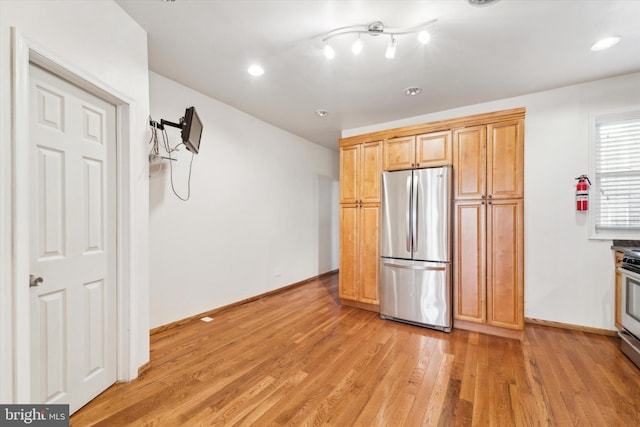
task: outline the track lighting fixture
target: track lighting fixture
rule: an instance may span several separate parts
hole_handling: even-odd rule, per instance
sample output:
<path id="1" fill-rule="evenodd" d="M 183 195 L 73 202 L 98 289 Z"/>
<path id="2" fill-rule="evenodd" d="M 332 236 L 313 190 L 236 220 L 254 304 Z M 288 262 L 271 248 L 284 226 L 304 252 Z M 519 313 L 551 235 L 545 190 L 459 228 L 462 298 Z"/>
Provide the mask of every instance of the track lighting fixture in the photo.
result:
<path id="1" fill-rule="evenodd" d="M 356 56 L 362 52 L 364 45 L 361 35 L 366 34 L 372 36 L 377 36 L 385 34 L 390 36 L 390 40 L 385 53 L 385 58 L 394 58 L 397 46 L 397 36 L 400 36 L 418 33 L 418 40 L 423 44 L 429 43 L 431 37 L 427 30 L 438 21 L 435 19 L 419 25 L 410 27 L 388 28 L 380 21 L 373 22 L 367 25 L 363 25 L 339 28 L 326 33 L 321 37 L 324 44 L 323 51 L 327 59 L 331 59 L 335 57 L 335 50 L 329 45 L 329 40 L 335 37 L 343 35 L 356 33 L 358 37 L 352 45 L 351 50 Z"/>

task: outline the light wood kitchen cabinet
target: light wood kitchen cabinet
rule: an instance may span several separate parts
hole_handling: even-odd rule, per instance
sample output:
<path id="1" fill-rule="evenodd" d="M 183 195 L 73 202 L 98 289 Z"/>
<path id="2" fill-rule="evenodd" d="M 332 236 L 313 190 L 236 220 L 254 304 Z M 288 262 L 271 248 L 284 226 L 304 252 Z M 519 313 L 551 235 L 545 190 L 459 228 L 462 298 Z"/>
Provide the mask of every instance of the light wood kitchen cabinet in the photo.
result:
<path id="1" fill-rule="evenodd" d="M 385 140 L 384 145 L 384 170 L 402 170 L 418 168 L 433 167 L 453 164 L 452 163 L 451 131 L 443 131 L 419 135 Z"/>
<path id="2" fill-rule="evenodd" d="M 523 120 L 513 120 L 515 121 L 487 125 L 487 197 L 495 199 L 507 199 L 522 198 L 524 194 L 524 149 Z"/>
<path id="3" fill-rule="evenodd" d="M 622 261 L 624 253 L 620 251 L 616 251 L 615 254 L 615 310 L 614 312 L 615 318 L 614 322 L 616 327 L 620 330 L 623 329 L 621 317 L 621 308 L 622 288 L 621 290 L 622 282 L 622 276 L 618 269 L 622 265 Z"/>
<path id="4" fill-rule="evenodd" d="M 382 143 L 378 141 L 340 147 L 340 260 L 339 295 L 343 303 L 377 311 L 379 304 L 378 290 L 379 282 L 379 249 L 380 179 L 382 155 Z"/>
<path id="5" fill-rule="evenodd" d="M 523 216 L 523 208 L 524 204 L 522 199 L 509 199 L 507 200 L 495 200 L 487 202 L 487 324 L 500 327 L 516 329 L 524 329 L 524 292 Z"/>
<path id="6" fill-rule="evenodd" d="M 340 184 L 340 203 L 357 203 L 359 195 L 359 176 L 361 172 L 360 169 L 360 145 L 353 145 L 355 146 L 341 147 L 340 150 L 340 170 L 339 174 Z"/>
<path id="7" fill-rule="evenodd" d="M 340 148 L 340 203 L 380 203 L 381 142 L 371 142 L 369 143 L 343 147 Z"/>
<path id="8" fill-rule="evenodd" d="M 476 126 L 467 128 L 459 129 L 454 130 L 453 139 L 454 185 L 454 196 L 456 200 L 469 199 L 485 199 L 486 193 L 486 126 Z"/>
<path id="9" fill-rule="evenodd" d="M 502 328 L 522 329 L 524 325 L 523 285 L 524 281 L 523 268 L 523 200 L 519 199 L 486 201 L 482 200 L 470 201 L 459 201 L 455 203 L 454 284 L 454 319 L 479 323 Z"/>
<path id="10" fill-rule="evenodd" d="M 339 274 L 339 297 L 345 299 L 357 299 L 358 292 L 357 287 L 359 280 L 358 269 L 358 261 L 359 233 L 358 229 L 359 221 L 359 208 L 356 204 L 352 206 L 340 206 L 340 251 Z"/>
<path id="11" fill-rule="evenodd" d="M 453 131 L 453 160 L 455 172 L 454 177 L 455 199 L 460 200 L 489 199 L 510 199 L 523 197 L 524 145 L 523 132 L 523 119 L 499 123 L 458 129 Z"/>
<path id="12" fill-rule="evenodd" d="M 340 260 L 339 295 L 340 299 L 375 305 L 379 304 L 378 288 L 379 278 L 379 247 L 378 243 L 379 229 L 379 206 L 374 204 L 370 205 L 358 205 L 342 206 L 340 210 Z"/>
<path id="13" fill-rule="evenodd" d="M 454 260 L 453 264 L 454 272 L 454 315 L 456 319 L 478 322 L 486 322 L 486 209 L 483 201 L 470 201 L 468 202 L 456 202 L 454 213 Z"/>
<path id="14" fill-rule="evenodd" d="M 523 128 L 523 119 L 518 118 L 498 122 L 453 129 L 454 194 L 455 203 L 454 236 L 454 326 L 491 333 L 511 335 L 504 330 L 523 330 L 524 323 L 523 188 L 524 151 Z"/>
<path id="15" fill-rule="evenodd" d="M 443 166 L 452 164 L 452 156 L 451 131 L 444 131 L 420 135 L 417 136 L 416 145 L 416 167 L 420 168 L 427 167 L 432 167 Z"/>
<path id="16" fill-rule="evenodd" d="M 340 260 L 339 295 L 343 304 L 379 311 L 379 246 L 381 170 L 402 170 L 449 165 L 453 165 L 455 210 L 453 280 L 454 304 L 454 327 L 518 338 L 523 338 L 524 314 L 523 275 L 523 227 L 524 107 L 357 135 L 340 139 Z"/>
<path id="17" fill-rule="evenodd" d="M 407 137 L 388 139 L 384 141 L 384 170 L 403 170 L 415 168 L 415 147 L 416 137 L 414 136 Z"/>

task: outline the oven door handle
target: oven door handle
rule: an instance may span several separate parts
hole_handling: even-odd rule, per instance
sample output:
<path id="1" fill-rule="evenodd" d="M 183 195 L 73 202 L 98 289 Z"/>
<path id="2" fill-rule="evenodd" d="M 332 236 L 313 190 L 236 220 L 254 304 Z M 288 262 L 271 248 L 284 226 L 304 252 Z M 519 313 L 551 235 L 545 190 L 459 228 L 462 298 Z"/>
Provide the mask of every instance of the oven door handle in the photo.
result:
<path id="1" fill-rule="evenodd" d="M 618 271 L 622 274 L 626 275 L 630 277 L 640 281 L 640 274 L 637 273 L 624 267 L 625 266 L 620 266 L 619 268 L 618 266 Z"/>

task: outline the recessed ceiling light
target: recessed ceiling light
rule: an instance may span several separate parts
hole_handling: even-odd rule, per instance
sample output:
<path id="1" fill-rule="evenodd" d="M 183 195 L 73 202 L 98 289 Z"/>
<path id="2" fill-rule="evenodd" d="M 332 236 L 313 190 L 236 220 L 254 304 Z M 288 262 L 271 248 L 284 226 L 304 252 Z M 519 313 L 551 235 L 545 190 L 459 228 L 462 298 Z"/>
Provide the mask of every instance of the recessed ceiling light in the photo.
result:
<path id="1" fill-rule="evenodd" d="M 320 117 L 325 117 L 329 114 L 327 110 L 321 109 L 319 109 L 315 111 L 315 114 Z"/>
<path id="2" fill-rule="evenodd" d="M 264 74 L 264 70 L 261 66 L 257 64 L 253 64 L 247 70 L 250 75 L 255 76 L 260 76 Z"/>
<path id="3" fill-rule="evenodd" d="M 410 96 L 415 96 L 421 93 L 422 89 L 418 87 L 409 87 L 404 90 L 405 95 Z"/>
<path id="4" fill-rule="evenodd" d="M 594 51 L 598 51 L 607 49 L 615 45 L 621 40 L 621 36 L 611 36 L 602 39 L 598 41 L 591 46 L 591 50 Z"/>

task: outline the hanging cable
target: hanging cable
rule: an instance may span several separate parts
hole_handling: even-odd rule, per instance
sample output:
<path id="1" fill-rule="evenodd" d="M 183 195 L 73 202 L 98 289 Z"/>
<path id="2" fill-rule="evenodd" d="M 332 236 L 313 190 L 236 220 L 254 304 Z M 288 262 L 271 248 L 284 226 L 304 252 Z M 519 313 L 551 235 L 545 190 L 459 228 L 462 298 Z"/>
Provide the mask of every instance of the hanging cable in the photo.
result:
<path id="1" fill-rule="evenodd" d="M 172 157 L 172 152 L 177 151 L 179 146 L 185 144 L 182 142 L 178 143 L 174 148 L 170 146 L 168 134 L 165 129 L 149 117 L 150 122 L 151 136 L 148 144 L 152 144 L 150 155 L 169 160 L 171 188 L 175 196 L 182 201 L 189 201 L 191 190 L 191 184 L 192 166 L 194 157 L 194 153 L 191 153 L 191 161 L 190 159 L 187 187 L 187 193 L 186 197 L 181 196 L 175 189 L 173 173 L 173 162 L 178 160 Z M 157 134 L 160 129 L 161 131 L 162 147 L 167 153 L 168 157 L 160 156 L 160 149 L 159 151 L 160 142 Z"/>
<path id="2" fill-rule="evenodd" d="M 173 159 L 171 154 L 173 151 L 177 151 L 177 149 L 180 145 L 184 145 L 183 143 L 179 143 L 173 148 L 170 147 L 167 132 L 163 129 L 162 133 L 163 137 L 163 142 L 166 149 L 169 157 L 170 173 L 170 179 L 172 190 L 176 197 L 182 201 L 188 201 L 190 197 L 190 191 L 191 193 L 190 185 L 191 179 L 192 165 L 194 157 L 194 153 L 191 153 L 191 157 L 188 176 L 187 189 L 187 194 L 185 198 L 179 195 L 175 188 L 173 177 Z"/>

